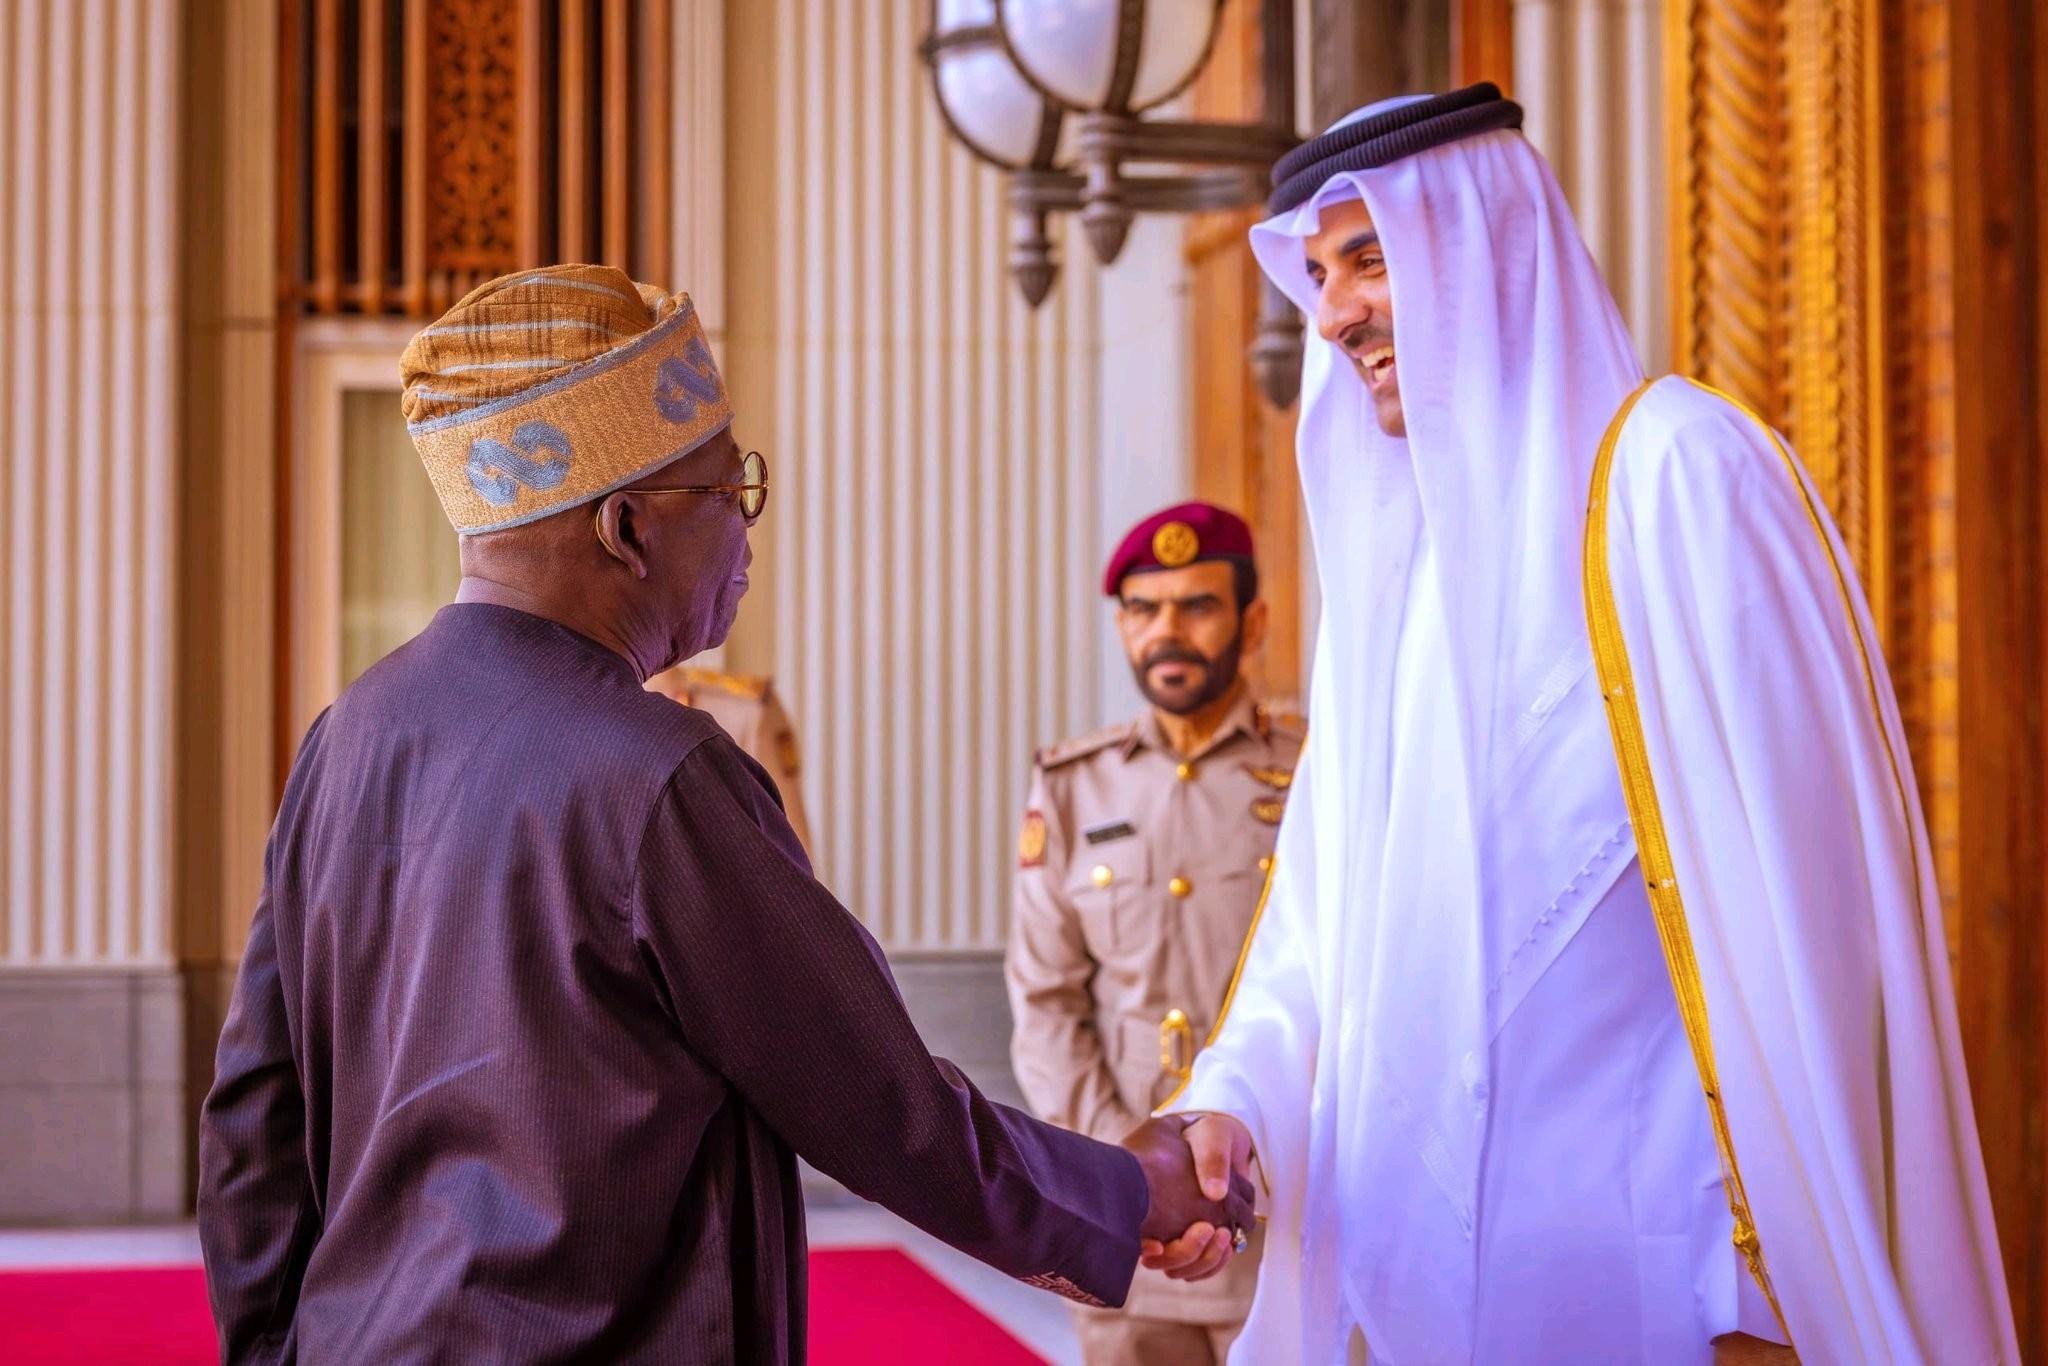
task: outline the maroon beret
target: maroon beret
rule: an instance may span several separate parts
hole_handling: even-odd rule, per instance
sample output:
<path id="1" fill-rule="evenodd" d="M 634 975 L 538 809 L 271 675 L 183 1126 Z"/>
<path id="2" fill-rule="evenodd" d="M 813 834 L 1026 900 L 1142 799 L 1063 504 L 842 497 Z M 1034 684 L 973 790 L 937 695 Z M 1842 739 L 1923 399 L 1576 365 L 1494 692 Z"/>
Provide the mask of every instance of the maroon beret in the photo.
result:
<path id="1" fill-rule="evenodd" d="M 1130 574 L 1177 568 L 1193 563 L 1219 560 L 1252 561 L 1254 552 L 1250 528 L 1242 518 L 1223 508 L 1204 502 L 1188 502 L 1161 510 L 1142 520 L 1125 536 L 1110 559 L 1103 582 L 1104 595 L 1118 598 L 1122 582 Z"/>

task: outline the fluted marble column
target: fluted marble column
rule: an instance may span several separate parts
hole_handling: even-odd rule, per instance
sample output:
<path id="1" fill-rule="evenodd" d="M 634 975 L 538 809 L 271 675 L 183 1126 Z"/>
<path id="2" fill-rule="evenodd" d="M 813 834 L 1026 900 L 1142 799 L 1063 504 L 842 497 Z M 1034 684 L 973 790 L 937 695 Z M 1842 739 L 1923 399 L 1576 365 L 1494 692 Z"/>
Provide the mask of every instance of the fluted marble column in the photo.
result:
<path id="1" fill-rule="evenodd" d="M 0 183 L 9 187 L 0 232 L 0 417 L 6 424 L 5 511 L 0 520 L 6 624 L 0 635 L 0 766 L 5 768 L 0 965 L 167 965 L 173 959 L 167 893 L 174 489 L 177 272 L 175 186 L 180 21 L 173 0 L 21 0 L 0 8 Z"/>
<path id="2" fill-rule="evenodd" d="M 1550 161 L 1652 374 L 1669 367 L 1670 298 L 1665 128 L 1661 51 L 1662 7 L 1658 0 L 1516 0 L 1514 7 L 1514 95 L 1527 112 L 1525 131 Z"/>

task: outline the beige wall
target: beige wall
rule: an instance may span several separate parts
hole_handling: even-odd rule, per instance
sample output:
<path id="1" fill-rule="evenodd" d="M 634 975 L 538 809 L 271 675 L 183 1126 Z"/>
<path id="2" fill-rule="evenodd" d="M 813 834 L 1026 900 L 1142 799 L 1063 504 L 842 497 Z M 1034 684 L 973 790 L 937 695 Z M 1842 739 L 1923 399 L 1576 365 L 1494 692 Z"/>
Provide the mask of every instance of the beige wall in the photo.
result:
<path id="1" fill-rule="evenodd" d="M 1104 282 L 1077 233 L 1066 238 L 1061 281 L 1041 311 L 1026 308 L 1005 275 L 1008 226 L 1001 176 L 974 161 L 946 135 L 916 54 L 927 7 L 918 0 L 780 0 L 730 7 L 725 358 L 736 394 L 739 439 L 768 453 L 775 492 L 756 547 L 764 562 L 727 659 L 736 667 L 775 673 L 806 747 L 805 796 L 825 878 L 892 951 L 990 950 L 1001 945 L 1018 816 L 1033 748 L 1105 719 L 1103 610 L 1094 581 L 1105 548 L 1104 506 L 1153 507 L 1181 492 L 1177 234 L 1165 240 L 1169 271 L 1148 257 L 1117 268 L 1117 281 L 1142 283 L 1104 320 Z M 1104 335 L 1141 334 L 1106 350 Z"/>

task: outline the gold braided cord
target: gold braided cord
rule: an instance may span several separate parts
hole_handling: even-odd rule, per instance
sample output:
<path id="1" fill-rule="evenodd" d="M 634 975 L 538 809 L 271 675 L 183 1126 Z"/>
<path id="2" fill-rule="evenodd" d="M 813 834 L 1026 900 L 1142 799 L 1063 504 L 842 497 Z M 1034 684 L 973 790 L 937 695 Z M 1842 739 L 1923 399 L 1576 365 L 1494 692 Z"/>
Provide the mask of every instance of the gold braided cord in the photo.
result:
<path id="1" fill-rule="evenodd" d="M 1268 866 L 1265 881 L 1221 1007 L 1204 1043 L 1205 1048 L 1213 1044 L 1219 1036 L 1232 1006 L 1252 948 L 1253 940 L 1262 921 L 1278 867 L 1279 857 L 1276 849 Z M 1170 1095 L 1155 1108 L 1155 1112 L 1171 1107 L 1186 1088 L 1192 1077 L 1193 1064 L 1190 1058 L 1188 1072 Z"/>

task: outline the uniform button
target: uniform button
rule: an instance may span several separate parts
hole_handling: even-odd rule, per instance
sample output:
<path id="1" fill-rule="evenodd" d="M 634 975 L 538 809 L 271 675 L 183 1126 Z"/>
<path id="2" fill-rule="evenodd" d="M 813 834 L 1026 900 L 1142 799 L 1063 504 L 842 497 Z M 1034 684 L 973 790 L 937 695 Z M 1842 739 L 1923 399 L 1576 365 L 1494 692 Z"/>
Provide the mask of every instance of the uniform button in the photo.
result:
<path id="1" fill-rule="evenodd" d="M 1271 871 L 1273 864 L 1273 858 L 1269 855 L 1260 857 L 1257 864 L 1258 870 L 1262 873 L 1266 873 Z"/>
<path id="2" fill-rule="evenodd" d="M 1091 876 L 1095 885 L 1099 887 L 1106 887 L 1113 881 L 1113 871 L 1107 865 L 1096 865 L 1092 871 Z"/>
<path id="3" fill-rule="evenodd" d="M 1191 882 L 1184 877 L 1176 876 L 1169 881 L 1168 888 L 1169 892 L 1177 898 L 1184 898 L 1191 894 L 1193 887 Z"/>
<path id="4" fill-rule="evenodd" d="M 1175 775 L 1182 781 L 1192 781 L 1196 774 L 1196 770 L 1193 764 L 1184 761 L 1178 764 Z"/>

